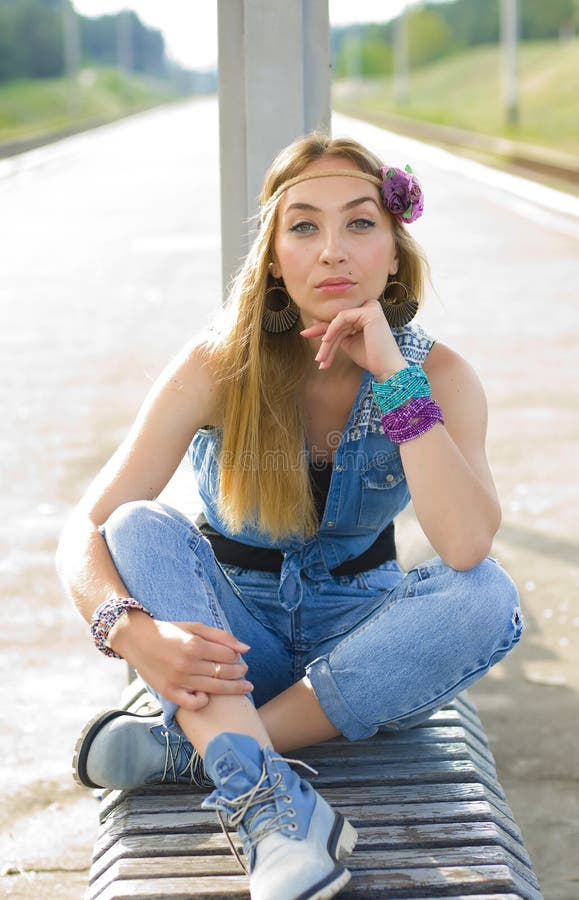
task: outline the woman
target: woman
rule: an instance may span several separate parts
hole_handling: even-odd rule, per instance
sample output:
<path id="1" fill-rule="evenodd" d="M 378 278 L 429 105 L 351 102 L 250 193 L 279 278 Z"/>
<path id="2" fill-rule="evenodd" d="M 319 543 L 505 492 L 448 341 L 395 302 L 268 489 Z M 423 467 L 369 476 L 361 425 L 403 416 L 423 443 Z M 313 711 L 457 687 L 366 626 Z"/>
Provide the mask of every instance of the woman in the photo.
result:
<path id="1" fill-rule="evenodd" d="M 209 333 L 194 340 L 157 380 L 129 436 L 79 504 L 63 534 L 58 555 L 60 573 L 103 652 L 131 662 L 162 703 L 163 717 L 138 717 L 111 710 L 87 725 L 76 748 L 76 778 L 85 785 L 125 788 L 169 779 L 215 787 L 205 803 L 238 830 L 248 860 L 252 898 L 323 898 L 335 895 L 350 877 L 341 860 L 353 850 L 357 833 L 283 759 L 285 753 L 341 734 L 352 740 L 369 737 L 381 727 L 396 729 L 414 726 L 483 674 L 518 642 L 522 628 L 515 586 L 488 555 L 501 513 L 485 454 L 486 403 L 478 378 L 465 360 L 410 323 L 422 290 L 425 262 L 407 227 L 423 210 L 422 192 L 411 171 L 387 167 L 357 142 L 313 134 L 290 145 L 272 164 L 262 190 L 259 232 L 232 291 L 226 314 Z M 420 524 L 438 556 L 404 574 L 396 561 L 392 521 L 411 498 Z M 197 527 L 175 511 L 155 501 L 188 448 L 205 510 Z"/>

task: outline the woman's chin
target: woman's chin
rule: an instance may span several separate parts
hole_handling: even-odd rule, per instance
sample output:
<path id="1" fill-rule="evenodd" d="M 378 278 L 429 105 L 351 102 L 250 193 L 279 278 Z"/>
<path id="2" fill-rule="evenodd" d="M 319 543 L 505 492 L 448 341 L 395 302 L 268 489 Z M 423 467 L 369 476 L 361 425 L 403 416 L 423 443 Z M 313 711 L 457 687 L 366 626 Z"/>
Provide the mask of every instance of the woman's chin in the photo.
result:
<path id="1" fill-rule="evenodd" d="M 358 308 L 361 304 L 361 302 L 352 298 L 344 297 L 336 297 L 327 300 L 322 306 L 323 313 L 319 314 L 321 319 L 323 314 L 323 320 L 331 321 L 340 312 Z"/>

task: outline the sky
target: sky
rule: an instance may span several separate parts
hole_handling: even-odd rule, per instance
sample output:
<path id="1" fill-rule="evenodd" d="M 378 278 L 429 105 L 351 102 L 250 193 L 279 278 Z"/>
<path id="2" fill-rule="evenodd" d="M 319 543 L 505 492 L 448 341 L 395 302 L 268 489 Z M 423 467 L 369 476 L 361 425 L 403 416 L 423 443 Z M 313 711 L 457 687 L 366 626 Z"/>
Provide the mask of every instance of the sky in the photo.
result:
<path id="1" fill-rule="evenodd" d="M 87 16 L 97 16 L 117 12 L 122 9 L 133 9 L 143 22 L 161 30 L 164 34 L 167 52 L 176 61 L 189 68 L 202 68 L 214 66 L 217 61 L 217 0 L 124 0 L 73 0 L 73 5 L 80 14 Z M 329 0 L 330 21 L 332 25 L 342 25 L 356 22 L 385 21 L 397 15 L 404 6 L 416 2 L 415 0 Z"/>

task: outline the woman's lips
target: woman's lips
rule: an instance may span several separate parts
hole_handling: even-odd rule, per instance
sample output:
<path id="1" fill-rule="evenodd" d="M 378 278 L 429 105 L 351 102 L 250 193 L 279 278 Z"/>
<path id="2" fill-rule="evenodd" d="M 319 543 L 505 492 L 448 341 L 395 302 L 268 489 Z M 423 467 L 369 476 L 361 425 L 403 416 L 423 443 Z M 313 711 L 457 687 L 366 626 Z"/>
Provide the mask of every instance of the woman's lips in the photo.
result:
<path id="1" fill-rule="evenodd" d="M 355 283 L 346 279 L 342 280 L 332 279 L 323 282 L 315 286 L 317 290 L 325 294 L 338 294 L 343 293 L 356 286 Z"/>

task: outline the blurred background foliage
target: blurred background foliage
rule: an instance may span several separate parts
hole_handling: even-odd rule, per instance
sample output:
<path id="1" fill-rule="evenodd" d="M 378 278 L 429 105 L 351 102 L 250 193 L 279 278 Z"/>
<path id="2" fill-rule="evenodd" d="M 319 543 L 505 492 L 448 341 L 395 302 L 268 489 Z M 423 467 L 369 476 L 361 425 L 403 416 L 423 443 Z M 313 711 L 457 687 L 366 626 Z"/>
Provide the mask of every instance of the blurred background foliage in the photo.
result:
<path id="1" fill-rule="evenodd" d="M 63 7 L 72 5 L 66 0 L 0 0 L 0 82 L 29 78 L 49 78 L 64 75 L 66 66 L 63 21 Z M 132 68 L 136 71 L 161 78 L 170 78 L 172 66 L 166 56 L 163 36 L 160 32 L 143 24 L 134 12 L 124 12 L 114 15 L 107 15 L 96 18 L 78 16 L 83 63 L 109 65 L 116 63 L 118 56 L 119 25 L 124 16 L 130 18 Z"/>
<path id="2" fill-rule="evenodd" d="M 579 39 L 579 0 L 518 0 L 519 31 L 518 68 L 519 109 L 516 122 L 505 116 L 503 49 L 501 45 L 501 0 L 429 0 L 407 7 L 405 19 L 332 28 L 330 34 L 334 79 L 334 107 L 347 113 L 373 119 L 379 124 L 461 149 L 448 130 L 461 128 L 471 134 L 535 145 L 576 159 L 558 162 L 571 173 L 571 182 L 579 185 Z M 162 33 L 142 23 L 135 12 L 128 11 L 92 18 L 77 15 L 70 0 L 0 0 L 0 155 L 80 129 L 189 94 L 213 92 L 217 86 L 217 73 L 189 71 L 168 58 Z M 400 94 L 399 49 L 400 22 L 405 22 L 407 68 L 405 91 Z M 418 123 L 423 129 L 428 122 L 431 132 L 417 132 Z M 480 156 L 480 146 L 465 152 Z"/>
<path id="3" fill-rule="evenodd" d="M 414 69 L 451 55 L 485 44 L 498 44 L 500 40 L 500 0 L 447 0 L 447 2 L 428 2 L 409 8 L 407 14 L 409 66 Z M 393 74 L 394 66 L 393 46 L 397 19 L 383 24 L 353 25 L 334 28 L 331 36 L 335 75 L 339 79 L 353 75 L 369 78 Z M 519 28 L 521 41 L 568 40 L 575 38 L 579 27 L 579 0 L 520 0 Z"/>
<path id="4" fill-rule="evenodd" d="M 502 0 L 430 0 L 407 8 L 405 19 L 398 18 L 383 24 L 351 25 L 333 29 L 331 36 L 334 65 L 333 106 L 337 110 L 374 121 L 378 125 L 423 139 L 490 164 L 542 180 L 551 186 L 577 193 L 579 188 L 579 0 L 518 0 L 518 33 L 516 73 L 517 104 L 515 117 L 508 108 L 505 46 L 502 39 Z M 400 24 L 404 25 L 404 66 L 400 62 Z"/>
<path id="5" fill-rule="evenodd" d="M 191 94 L 215 91 L 216 73 L 196 73 L 177 64 L 167 56 L 164 38 L 160 31 L 143 24 L 136 13 L 128 10 L 95 18 L 77 15 L 70 0 L 0 0 L 0 155 L 9 155 L 55 138 L 118 118 L 122 116 Z"/>

